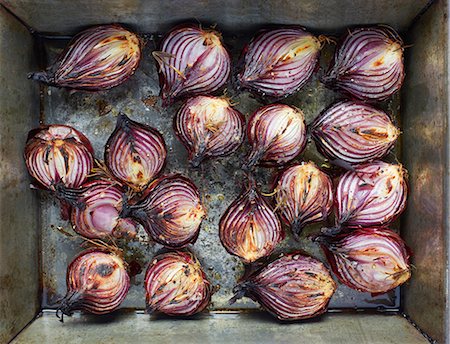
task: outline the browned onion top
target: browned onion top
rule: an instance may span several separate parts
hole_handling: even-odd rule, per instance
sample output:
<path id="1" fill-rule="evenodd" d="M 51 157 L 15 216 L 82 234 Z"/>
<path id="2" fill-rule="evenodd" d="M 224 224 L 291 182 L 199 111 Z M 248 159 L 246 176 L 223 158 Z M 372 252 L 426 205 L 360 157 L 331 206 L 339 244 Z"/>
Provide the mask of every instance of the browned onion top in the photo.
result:
<path id="1" fill-rule="evenodd" d="M 144 124 L 133 121 L 124 114 L 120 114 L 117 119 L 116 128 L 107 141 L 105 148 L 105 162 L 108 167 L 114 176 L 137 192 L 139 192 L 146 188 L 150 182 L 154 179 L 164 166 L 167 153 L 165 143 L 161 134 L 155 129 Z"/>
<path id="2" fill-rule="evenodd" d="M 327 268 L 319 261 L 314 258 L 297 253 L 291 253 L 277 259 L 264 267 L 235 288 L 235 297 L 230 301 L 233 302 L 243 296 L 249 297 L 255 301 L 260 303 L 266 310 L 281 320 L 297 320 L 311 318 L 319 315 L 325 312 L 329 302 L 336 289 L 336 284 L 332 278 Z"/>
<path id="3" fill-rule="evenodd" d="M 74 37 L 52 66 L 48 67 L 44 72 L 31 73 L 28 77 L 54 86 L 93 91 L 108 89 L 121 84 L 132 75 L 138 66 L 141 56 L 141 44 L 138 36 L 118 24 L 95 26 L 83 31 Z"/>
<path id="4" fill-rule="evenodd" d="M 293 93 L 302 87 L 310 78 L 317 65 L 320 52 L 321 44 L 317 38 L 303 29 L 298 27 L 288 27 L 271 30 L 261 31 L 249 44 L 246 48 L 244 59 L 244 69 L 239 75 L 239 79 L 242 86 L 258 92 L 264 95 L 279 97 L 286 96 Z"/>
<path id="5" fill-rule="evenodd" d="M 192 254 L 184 252 L 169 252 L 155 257 L 150 264 L 147 270 L 145 278 L 145 283 L 147 310 L 150 312 L 159 312 L 174 316 L 187 316 L 200 312 L 206 308 L 210 301 L 211 295 L 211 289 L 210 284 L 197 259 Z"/>
<path id="6" fill-rule="evenodd" d="M 153 240 L 165 246 L 175 248 L 179 248 L 195 241 L 198 236 L 202 219 L 206 216 L 206 210 L 201 203 L 199 191 L 192 181 L 180 175 L 173 175 L 171 176 L 164 176 L 154 181 L 149 187 L 148 194 L 144 200 L 135 205 L 130 208 L 130 215 L 140 222 Z"/>
<path id="7" fill-rule="evenodd" d="M 195 26 L 186 25 L 177 27 L 170 31 L 163 40 L 160 51 L 152 53 L 160 66 L 160 75 L 161 93 L 164 103 L 169 104 L 176 98 L 183 96 L 190 95 L 208 94 L 218 90 L 226 83 L 229 77 L 231 66 L 230 57 L 222 42 L 220 33 L 213 30 L 205 30 Z"/>
<path id="8" fill-rule="evenodd" d="M 241 258 L 244 262 L 249 263 L 253 262 L 272 253 L 276 246 L 284 237 L 280 222 L 273 210 L 263 198 L 257 190 L 251 188 L 232 203 L 220 219 L 219 229 L 220 239 L 222 243 L 228 252 Z"/>
<path id="9" fill-rule="evenodd" d="M 58 310 L 67 315 L 71 315 L 74 310 L 83 310 L 95 314 L 104 314 L 109 313 L 118 308 L 127 295 L 130 285 L 129 275 L 126 271 L 123 260 L 114 254 L 101 251 L 94 249 L 90 249 L 79 254 L 70 264 L 67 271 L 67 293 L 62 301 Z"/>
<path id="10" fill-rule="evenodd" d="M 255 165 L 260 164 L 264 166 L 280 166 L 290 161 L 304 150 L 306 143 L 306 127 L 304 121 L 304 115 L 300 110 L 284 104 L 272 104 L 259 108 L 250 118 L 247 127 L 247 137 L 252 147 L 245 166 L 248 169 Z"/>
<path id="11" fill-rule="evenodd" d="M 50 125 L 31 130 L 29 133 L 24 155 L 25 160 L 29 173 L 43 188 L 54 190 L 58 183 L 69 188 L 78 188 L 85 182 L 89 175 L 93 166 L 93 149 L 88 139 L 81 133 L 72 127 L 64 125 Z"/>
<path id="12" fill-rule="evenodd" d="M 189 99 L 184 103 L 178 112 L 174 120 L 175 133 L 188 151 L 190 160 L 193 166 L 198 166 L 203 159 L 228 155 L 237 150 L 243 141 L 245 120 L 241 113 L 233 108 L 227 100 L 223 98 L 207 96 L 198 96 Z"/>
<path id="13" fill-rule="evenodd" d="M 392 122 L 387 114 L 381 110 L 377 109 L 358 101 L 341 101 L 334 104 L 326 110 L 316 119 L 312 125 L 311 133 L 321 153 L 330 159 L 335 160 L 339 160 L 351 164 L 357 164 L 370 161 L 381 158 L 388 153 L 399 135 L 399 131 Z"/>
<path id="14" fill-rule="evenodd" d="M 404 242 L 397 234 L 390 230 L 385 228 L 369 228 L 365 228 L 357 229 L 345 234 L 341 234 L 333 238 L 329 237 L 321 240 L 323 248 L 335 274 L 343 283 L 356 290 L 377 294 L 386 292 L 404 283 L 410 278 L 411 274 L 409 263 L 410 251 Z"/>
<path id="15" fill-rule="evenodd" d="M 327 218 L 333 204 L 332 183 L 330 177 L 323 172 L 312 162 L 292 166 L 285 170 L 278 179 L 275 196 L 278 208 L 285 223 L 292 227 L 293 232 L 298 235 L 305 225 L 321 221 Z"/>
<path id="16" fill-rule="evenodd" d="M 402 84 L 405 75 L 404 71 L 403 56 L 403 42 L 397 33 L 391 27 L 378 25 L 380 26 L 365 28 L 358 28 L 350 31 L 336 51 L 333 62 L 323 80 L 328 85 L 343 91 L 358 99 L 365 100 L 384 100 L 399 90 Z"/>

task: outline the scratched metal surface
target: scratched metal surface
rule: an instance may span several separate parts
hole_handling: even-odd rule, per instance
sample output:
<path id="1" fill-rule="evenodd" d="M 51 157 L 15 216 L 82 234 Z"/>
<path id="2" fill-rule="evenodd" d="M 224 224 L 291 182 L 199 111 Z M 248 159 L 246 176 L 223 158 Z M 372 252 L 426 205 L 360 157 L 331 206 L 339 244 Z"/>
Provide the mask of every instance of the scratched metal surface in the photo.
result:
<path id="1" fill-rule="evenodd" d="M 190 169 L 187 163 L 187 155 L 184 148 L 174 135 L 172 128 L 172 119 L 181 103 L 165 108 L 160 105 L 157 71 L 151 53 L 159 36 L 148 36 L 143 59 L 135 75 L 124 84 L 107 92 L 70 94 L 68 91 L 51 87 L 44 90 L 44 123 L 62 123 L 74 126 L 86 135 L 92 142 L 97 158 L 102 158 L 105 141 L 113 130 L 119 110 L 133 119 L 150 125 L 158 129 L 163 135 L 168 148 L 168 155 L 165 173 L 180 173 L 192 179 L 199 188 L 209 214 L 202 224 L 199 239 L 190 248 L 200 260 L 212 284 L 217 286 L 218 290 L 213 296 L 210 310 L 257 308 L 256 304 L 245 298 L 230 307 L 228 301 L 232 294 L 232 289 L 243 272 L 243 266 L 238 259 L 228 254 L 220 243 L 218 235 L 218 223 L 221 216 L 230 203 L 237 197 L 245 183 L 244 173 L 239 169 L 248 148 L 246 143 L 232 156 L 205 162 L 199 170 Z M 65 280 L 66 268 L 72 258 L 81 251 L 80 240 L 67 237 L 58 232 L 57 227 L 69 228 L 70 224 L 60 219 L 58 206 L 46 194 L 41 195 L 43 308 L 55 308 L 55 304 L 66 292 Z M 327 89 L 317 79 L 331 58 L 334 47 L 327 47 L 322 54 L 321 68 L 312 80 L 298 93 L 282 101 L 302 108 L 308 124 L 323 109 L 342 96 Z M 331 302 L 331 308 L 365 309 L 370 308 L 395 309 L 399 308 L 399 291 L 374 297 L 369 294 L 356 292 L 340 284 Z M 277 249 L 278 253 L 301 249 L 324 261 L 321 251 L 306 236 L 319 230 L 322 225 L 308 226 L 301 241 L 294 241 L 289 235 Z M 130 291 L 122 307 L 144 309 L 145 303 L 143 284 L 144 272 L 133 278 Z M 239 104 L 235 107 L 247 116 L 264 103 L 245 92 L 236 92 L 228 84 L 228 94 Z M 161 245 L 135 241 L 126 248 L 127 252 L 134 255 L 144 264 L 148 263 L 154 254 L 161 249 Z M 235 65 L 243 46 L 250 36 L 246 34 L 231 34 L 224 37 L 234 57 Z M 277 170 L 260 168 L 256 174 L 261 191 L 270 192 L 270 183 Z M 320 165 L 325 161 L 317 152 L 313 143 L 309 142 L 306 150 L 297 160 L 312 160 Z M 66 41 L 49 39 L 45 43 L 48 60 L 53 60 Z M 378 105 L 387 110 L 397 121 L 399 114 L 399 97 Z"/>

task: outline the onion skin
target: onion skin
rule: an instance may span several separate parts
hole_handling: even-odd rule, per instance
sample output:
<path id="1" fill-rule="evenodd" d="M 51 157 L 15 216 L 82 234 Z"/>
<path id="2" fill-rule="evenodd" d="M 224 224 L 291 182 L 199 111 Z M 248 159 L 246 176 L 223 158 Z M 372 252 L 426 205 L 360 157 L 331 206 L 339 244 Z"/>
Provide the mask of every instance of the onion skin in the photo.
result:
<path id="1" fill-rule="evenodd" d="M 284 165 L 292 160 L 303 151 L 306 145 L 306 127 L 303 113 L 298 109 L 282 104 L 271 104 L 258 109 L 250 118 L 247 127 L 247 138 L 252 148 L 243 169 L 251 169 L 256 165 L 271 167 Z"/>
<path id="2" fill-rule="evenodd" d="M 311 318 L 320 315 L 326 311 L 329 302 L 336 289 L 336 284 L 327 268 L 319 261 L 314 258 L 297 253 L 292 253 L 281 257 L 270 263 L 248 278 L 234 289 L 235 295 L 229 302 L 233 303 L 241 297 L 246 296 L 257 302 L 265 309 L 280 320 L 287 321 L 299 320 Z"/>
<path id="3" fill-rule="evenodd" d="M 180 175 L 173 175 L 171 176 L 164 176 L 156 180 L 150 185 L 145 198 L 135 205 L 129 207 L 128 216 L 126 212 L 121 215 L 132 217 L 142 224 L 149 235 L 156 242 L 170 248 L 180 248 L 194 242 L 198 236 L 202 219 L 206 216 L 206 210 L 201 203 L 199 191 L 192 181 Z"/>
<path id="4" fill-rule="evenodd" d="M 274 97 L 285 97 L 297 91 L 309 80 L 317 66 L 320 54 L 321 44 L 317 38 L 300 27 L 288 27 L 263 31 L 254 38 L 245 49 L 244 64 L 243 70 L 238 77 L 241 87 L 266 95 Z"/>
<path id="5" fill-rule="evenodd" d="M 411 271 L 409 263 L 410 254 L 410 250 L 399 236 L 391 230 L 386 228 L 360 228 L 352 231 L 348 233 L 340 234 L 335 237 L 324 237 L 319 240 L 335 275 L 338 277 L 341 282 L 354 289 L 364 292 L 369 292 L 373 294 L 381 294 L 393 289 L 406 282 L 411 277 Z"/>
<path id="6" fill-rule="evenodd" d="M 167 153 L 165 142 L 161 134 L 155 129 L 144 124 L 136 122 L 132 120 L 124 114 L 120 114 L 117 119 L 116 128 L 109 138 L 106 144 L 105 149 L 104 159 L 107 166 L 114 176 L 123 183 L 127 185 L 135 192 L 140 192 L 144 190 L 153 179 L 157 176 L 164 166 Z"/>
<path id="7" fill-rule="evenodd" d="M 109 89 L 122 83 L 132 75 L 138 66 L 141 56 L 141 42 L 137 35 L 116 24 L 95 26 L 83 31 L 74 37 L 52 66 L 48 67 L 46 71 L 28 74 L 30 78 L 53 86 L 79 90 L 96 91 Z"/>
<path id="8" fill-rule="evenodd" d="M 125 267 L 125 265 L 121 258 L 114 254 L 95 249 L 90 249 L 79 254 L 70 264 L 67 271 L 67 292 L 58 309 L 57 315 L 61 312 L 65 315 L 71 316 L 74 310 L 82 310 L 94 314 L 107 314 L 117 309 L 126 297 L 130 286 L 130 279 Z"/>
<path id="9" fill-rule="evenodd" d="M 87 179 L 93 167 L 93 149 L 88 139 L 81 133 L 72 127 L 64 125 L 48 125 L 32 130 L 29 132 L 24 154 L 26 165 L 30 174 L 42 188 L 47 189 L 54 190 L 58 185 L 62 185 L 68 188 L 79 188 Z"/>
<path id="10" fill-rule="evenodd" d="M 333 203 L 332 181 L 328 175 L 323 172 L 312 162 L 291 166 L 281 173 L 278 179 L 276 190 L 275 199 L 283 221 L 292 228 L 294 234 L 298 236 L 306 225 L 322 221 L 326 219 L 331 210 Z"/>
<path id="11" fill-rule="evenodd" d="M 191 25 L 187 25 L 177 27 L 170 31 L 163 40 L 161 47 L 161 51 L 152 53 L 160 67 L 160 75 L 161 95 L 164 105 L 169 105 L 177 98 L 185 96 L 191 96 L 203 94 L 209 94 L 218 90 L 225 85 L 229 78 L 231 67 L 231 63 L 229 54 L 223 45 L 220 33 L 213 30 L 204 30 L 198 27 Z"/>
<path id="12" fill-rule="evenodd" d="M 242 194 L 232 203 L 221 217 L 219 225 L 219 231 L 220 239 L 223 245 L 230 254 L 237 256 L 245 263 L 251 263 L 272 253 L 278 243 L 282 241 L 284 237 L 280 221 L 272 209 L 257 190 L 252 187 Z"/>
<path id="13" fill-rule="evenodd" d="M 343 101 L 336 103 L 326 110 L 316 119 L 312 125 L 311 133 L 318 149 L 322 154 L 331 160 L 337 160 L 353 165 L 372 161 L 381 158 L 387 154 L 392 147 L 399 135 L 400 131 L 392 122 L 387 114 L 382 111 L 358 101 Z"/>
<path id="14" fill-rule="evenodd" d="M 403 58 L 403 42 L 397 33 L 390 27 L 382 25 L 368 28 L 358 28 L 350 31 L 336 51 L 334 59 L 322 81 L 328 86 L 349 94 L 356 99 L 372 101 L 378 101 L 386 99 L 398 91 L 401 87 L 405 76 Z"/>
<path id="15" fill-rule="evenodd" d="M 381 161 L 377 161 L 372 163 L 364 164 L 355 167 L 354 171 L 350 171 L 341 176 L 336 190 L 337 218 L 338 227 L 346 226 L 349 227 L 359 227 L 380 226 L 391 222 L 406 208 L 407 191 L 406 172 L 401 165 L 389 164 Z"/>
<path id="16" fill-rule="evenodd" d="M 121 218 L 120 215 L 123 209 L 124 197 L 124 192 L 118 187 L 110 182 L 96 180 L 84 185 L 83 190 L 76 201 L 76 205 L 72 207 L 71 220 L 74 229 L 78 234 L 91 239 L 101 239 L 114 237 L 117 238 L 133 238 L 136 234 L 136 224 L 132 219 L 126 218 Z"/>
<path id="17" fill-rule="evenodd" d="M 245 119 L 240 112 L 232 108 L 229 102 L 223 98 L 208 96 L 198 96 L 189 99 L 183 104 L 174 119 L 174 127 L 176 135 L 186 148 L 189 154 L 189 159 L 192 166 L 197 167 L 205 158 L 212 158 L 229 155 L 238 149 L 244 138 Z"/>
<path id="18" fill-rule="evenodd" d="M 149 312 L 160 312 L 172 316 L 189 316 L 203 311 L 209 304 L 211 297 L 211 286 L 197 259 L 192 254 L 184 252 L 170 252 L 156 256 L 150 264 L 146 272 L 145 283 L 147 310 Z"/>

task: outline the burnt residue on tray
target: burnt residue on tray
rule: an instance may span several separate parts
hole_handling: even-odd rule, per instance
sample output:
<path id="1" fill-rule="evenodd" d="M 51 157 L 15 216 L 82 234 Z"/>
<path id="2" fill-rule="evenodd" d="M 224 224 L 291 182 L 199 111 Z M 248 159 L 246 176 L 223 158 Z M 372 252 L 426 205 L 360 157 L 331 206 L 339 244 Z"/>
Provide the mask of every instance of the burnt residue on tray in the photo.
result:
<path id="1" fill-rule="evenodd" d="M 245 298 L 230 306 L 227 301 L 233 296 L 232 290 L 245 268 L 238 258 L 229 255 L 220 243 L 218 229 L 220 217 L 246 184 L 245 174 L 241 169 L 242 161 L 249 148 L 246 143 L 236 152 L 230 156 L 206 161 L 196 170 L 189 167 L 185 147 L 175 138 L 171 120 L 182 103 L 178 102 L 166 108 L 161 106 L 157 68 L 151 54 L 158 36 L 148 36 L 141 63 L 135 74 L 123 84 L 110 90 L 96 93 L 76 92 L 46 86 L 43 96 L 43 120 L 47 123 L 58 123 L 70 125 L 84 133 L 92 142 L 97 158 L 102 159 L 106 140 L 114 129 L 117 116 L 121 111 L 134 120 L 145 123 L 157 129 L 164 137 L 168 150 L 167 164 L 163 173 L 180 173 L 191 178 L 200 190 L 208 215 L 202 224 L 198 240 L 190 248 L 198 257 L 216 291 L 212 298 L 210 309 L 217 310 L 250 309 L 257 308 L 257 304 Z M 41 197 L 43 308 L 55 308 L 55 304 L 66 292 L 66 267 L 81 249 L 81 240 L 62 235 L 55 227 L 70 228 L 70 223 L 61 220 L 58 205 L 48 197 Z M 320 112 L 336 100 L 344 98 L 339 94 L 326 88 L 318 80 L 332 57 L 334 46 L 330 45 L 322 51 L 320 69 L 301 91 L 280 101 L 299 108 L 304 112 L 307 124 L 311 122 Z M 125 246 L 125 254 L 135 256 L 135 273 L 129 294 L 121 307 L 145 309 L 145 299 L 143 284 L 146 266 L 156 252 L 161 249 L 161 245 L 151 243 L 141 227 L 138 241 Z M 330 309 L 399 309 L 399 290 L 376 296 L 356 291 L 340 284 L 330 304 Z M 309 226 L 304 230 L 300 240 L 296 241 L 288 231 L 286 238 L 278 247 L 275 254 L 296 250 L 302 250 L 325 262 L 324 256 L 318 246 L 306 237 L 320 230 L 322 224 Z M 248 93 L 235 90 L 229 82 L 226 95 L 231 97 L 237 108 L 248 118 L 251 113 L 267 102 Z M 224 39 L 233 56 L 233 65 L 236 66 L 242 49 L 251 36 L 246 34 L 229 34 L 224 33 Z M 270 192 L 277 169 L 257 168 L 255 175 L 260 191 Z M 313 143 L 309 141 L 306 149 L 296 160 L 312 160 L 324 168 L 328 165 L 324 158 L 318 153 Z M 53 61 L 67 41 L 55 39 L 45 39 L 44 44 L 49 61 Z M 394 95 L 393 99 L 376 105 L 393 115 L 396 124 L 399 117 L 399 97 Z M 392 154 L 389 159 L 396 160 Z M 397 143 L 396 152 L 400 149 Z"/>

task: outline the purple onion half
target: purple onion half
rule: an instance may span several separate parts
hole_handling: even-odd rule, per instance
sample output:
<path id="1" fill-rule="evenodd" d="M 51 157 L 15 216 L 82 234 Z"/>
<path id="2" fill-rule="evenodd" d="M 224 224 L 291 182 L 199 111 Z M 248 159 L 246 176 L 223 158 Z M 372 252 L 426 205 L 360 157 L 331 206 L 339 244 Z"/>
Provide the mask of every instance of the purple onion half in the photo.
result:
<path id="1" fill-rule="evenodd" d="M 241 113 L 232 107 L 227 99 L 209 96 L 198 96 L 193 98 L 189 98 L 181 107 L 174 119 L 174 128 L 177 136 L 189 152 L 189 159 L 193 167 L 198 167 L 203 160 L 207 158 L 213 158 L 228 155 L 237 150 L 242 143 L 244 137 L 245 119 Z"/>
<path id="2" fill-rule="evenodd" d="M 319 116 L 311 125 L 311 134 L 320 152 L 332 161 L 341 161 L 352 165 L 367 162 L 381 158 L 387 154 L 394 144 L 399 135 L 400 131 L 392 122 L 387 114 L 383 111 L 358 101 L 341 101 L 332 105 Z"/>
<path id="3" fill-rule="evenodd" d="M 334 59 L 322 81 L 328 86 L 343 91 L 360 100 L 383 100 L 391 96 L 401 88 L 405 74 L 404 70 L 403 55 L 404 46 L 401 38 L 392 28 L 382 25 L 366 28 L 358 28 L 350 31 L 335 52 Z"/>
<path id="4" fill-rule="evenodd" d="M 172 175 L 170 176 L 163 176 L 152 182 L 146 192 L 145 198 L 135 205 L 131 206 L 121 215 L 134 218 L 142 224 L 144 228 L 154 241 L 170 248 L 180 248 L 192 243 L 197 239 L 200 229 L 200 225 L 203 219 L 206 215 L 206 210 L 201 202 L 198 189 L 191 180 L 180 175 Z"/>
<path id="5" fill-rule="evenodd" d="M 118 24 L 112 25 L 99 25 L 83 31 L 74 37 L 66 48 L 59 56 L 56 62 L 45 71 L 30 74 L 29 78 L 40 81 L 53 86 L 82 90 L 95 91 L 109 89 L 122 83 L 132 75 L 138 66 L 141 56 L 141 42 L 138 36 Z"/>
<path id="6" fill-rule="evenodd" d="M 172 316 L 189 316 L 203 311 L 208 305 L 211 299 L 212 289 L 210 284 L 198 260 L 193 254 L 186 252 L 169 252 L 157 256 L 153 258 L 147 270 L 144 283 L 146 294 L 147 312 L 160 312 Z"/>
<path id="7" fill-rule="evenodd" d="M 407 189 L 406 172 L 401 165 L 391 164 L 379 161 L 363 164 L 355 167 L 354 171 L 350 171 L 341 176 L 338 183 L 335 200 L 337 209 L 336 218 L 338 227 L 359 227 L 378 226 L 391 223 L 406 207 L 407 193 Z"/>
<path id="8" fill-rule="evenodd" d="M 95 239 L 122 238 L 133 238 L 136 234 L 136 228 L 137 224 L 131 218 L 122 218 L 121 214 L 124 207 L 125 198 L 123 190 L 110 181 L 96 180 L 83 185 L 83 188 L 75 193 L 68 190 L 65 191 L 69 198 L 75 194 L 77 194 L 75 201 L 67 199 L 68 203 L 72 204 L 71 220 L 74 230 L 81 235 L 87 238 Z"/>
<path id="9" fill-rule="evenodd" d="M 93 149 L 88 139 L 80 132 L 69 126 L 56 124 L 41 127 L 34 129 L 29 132 L 24 154 L 25 162 L 30 175 L 37 181 L 39 187 L 52 190 L 54 191 L 58 186 L 75 189 L 80 187 L 87 179 L 92 170 L 94 161 L 93 154 Z"/>
<path id="10" fill-rule="evenodd" d="M 115 178 L 116 178 L 136 192 L 142 192 L 162 169 L 165 163 L 165 159 L 167 154 L 165 142 L 161 134 L 155 129 L 144 124 L 133 121 L 124 114 L 120 114 L 117 119 L 116 128 L 109 138 L 105 146 L 104 160 L 107 166 Z"/>
<path id="11" fill-rule="evenodd" d="M 267 167 L 281 166 L 292 160 L 304 150 L 307 141 L 306 128 L 303 112 L 296 108 L 283 104 L 272 104 L 260 108 L 253 113 L 248 122 L 247 127 L 247 134 L 248 140 L 251 146 L 251 150 L 244 165 L 244 169 L 250 170 L 256 165 L 269 166 Z"/>
<path id="12" fill-rule="evenodd" d="M 160 68 L 160 76 L 161 94 L 164 104 L 169 105 L 175 98 L 191 95 L 208 94 L 218 90 L 225 85 L 230 75 L 231 65 L 230 57 L 227 51 L 223 45 L 221 36 L 219 32 L 213 30 L 200 28 L 192 25 L 176 27 L 167 34 L 161 45 L 161 51 L 156 51 L 153 54 Z"/>
<path id="13" fill-rule="evenodd" d="M 301 28 L 297 27 L 288 27 L 279 29 L 263 31 L 254 38 L 245 49 L 244 64 L 243 70 L 238 76 L 241 86 L 265 95 L 277 97 L 283 97 L 293 93 L 302 87 L 310 78 L 318 63 L 320 53 L 321 45 L 318 38 Z"/>
<path id="14" fill-rule="evenodd" d="M 336 284 L 324 264 L 314 258 L 297 253 L 291 253 L 277 259 L 264 267 L 246 279 L 234 288 L 235 296 L 229 301 L 232 303 L 244 296 L 246 296 L 259 303 L 269 312 L 281 320 L 290 321 L 311 318 L 320 315 L 326 311 L 329 302 L 336 289 Z"/>
<path id="15" fill-rule="evenodd" d="M 334 237 L 323 237 L 319 239 L 320 242 L 334 273 L 339 279 L 343 283 L 352 288 L 364 292 L 369 292 L 375 294 L 385 293 L 394 288 L 406 282 L 411 277 L 411 269 L 409 263 L 411 252 L 402 239 L 394 232 L 386 228 L 360 228 L 347 233 L 340 234 Z"/>
<path id="16" fill-rule="evenodd" d="M 292 166 L 288 168 L 280 174 L 275 190 L 275 196 L 277 207 L 281 215 L 282 220 L 291 228 L 294 234 L 298 236 L 306 225 L 322 221 L 326 219 L 331 210 L 333 203 L 332 181 L 328 175 L 323 172 L 312 162 L 304 163 Z"/>
<path id="17" fill-rule="evenodd" d="M 240 195 L 227 209 L 220 219 L 219 228 L 219 233 L 220 239 L 223 245 L 230 254 L 237 256 L 242 259 L 244 263 L 251 263 L 263 257 L 270 255 L 276 247 L 282 240 L 284 236 L 280 221 L 269 204 L 265 201 L 260 193 L 252 187 Z"/>

